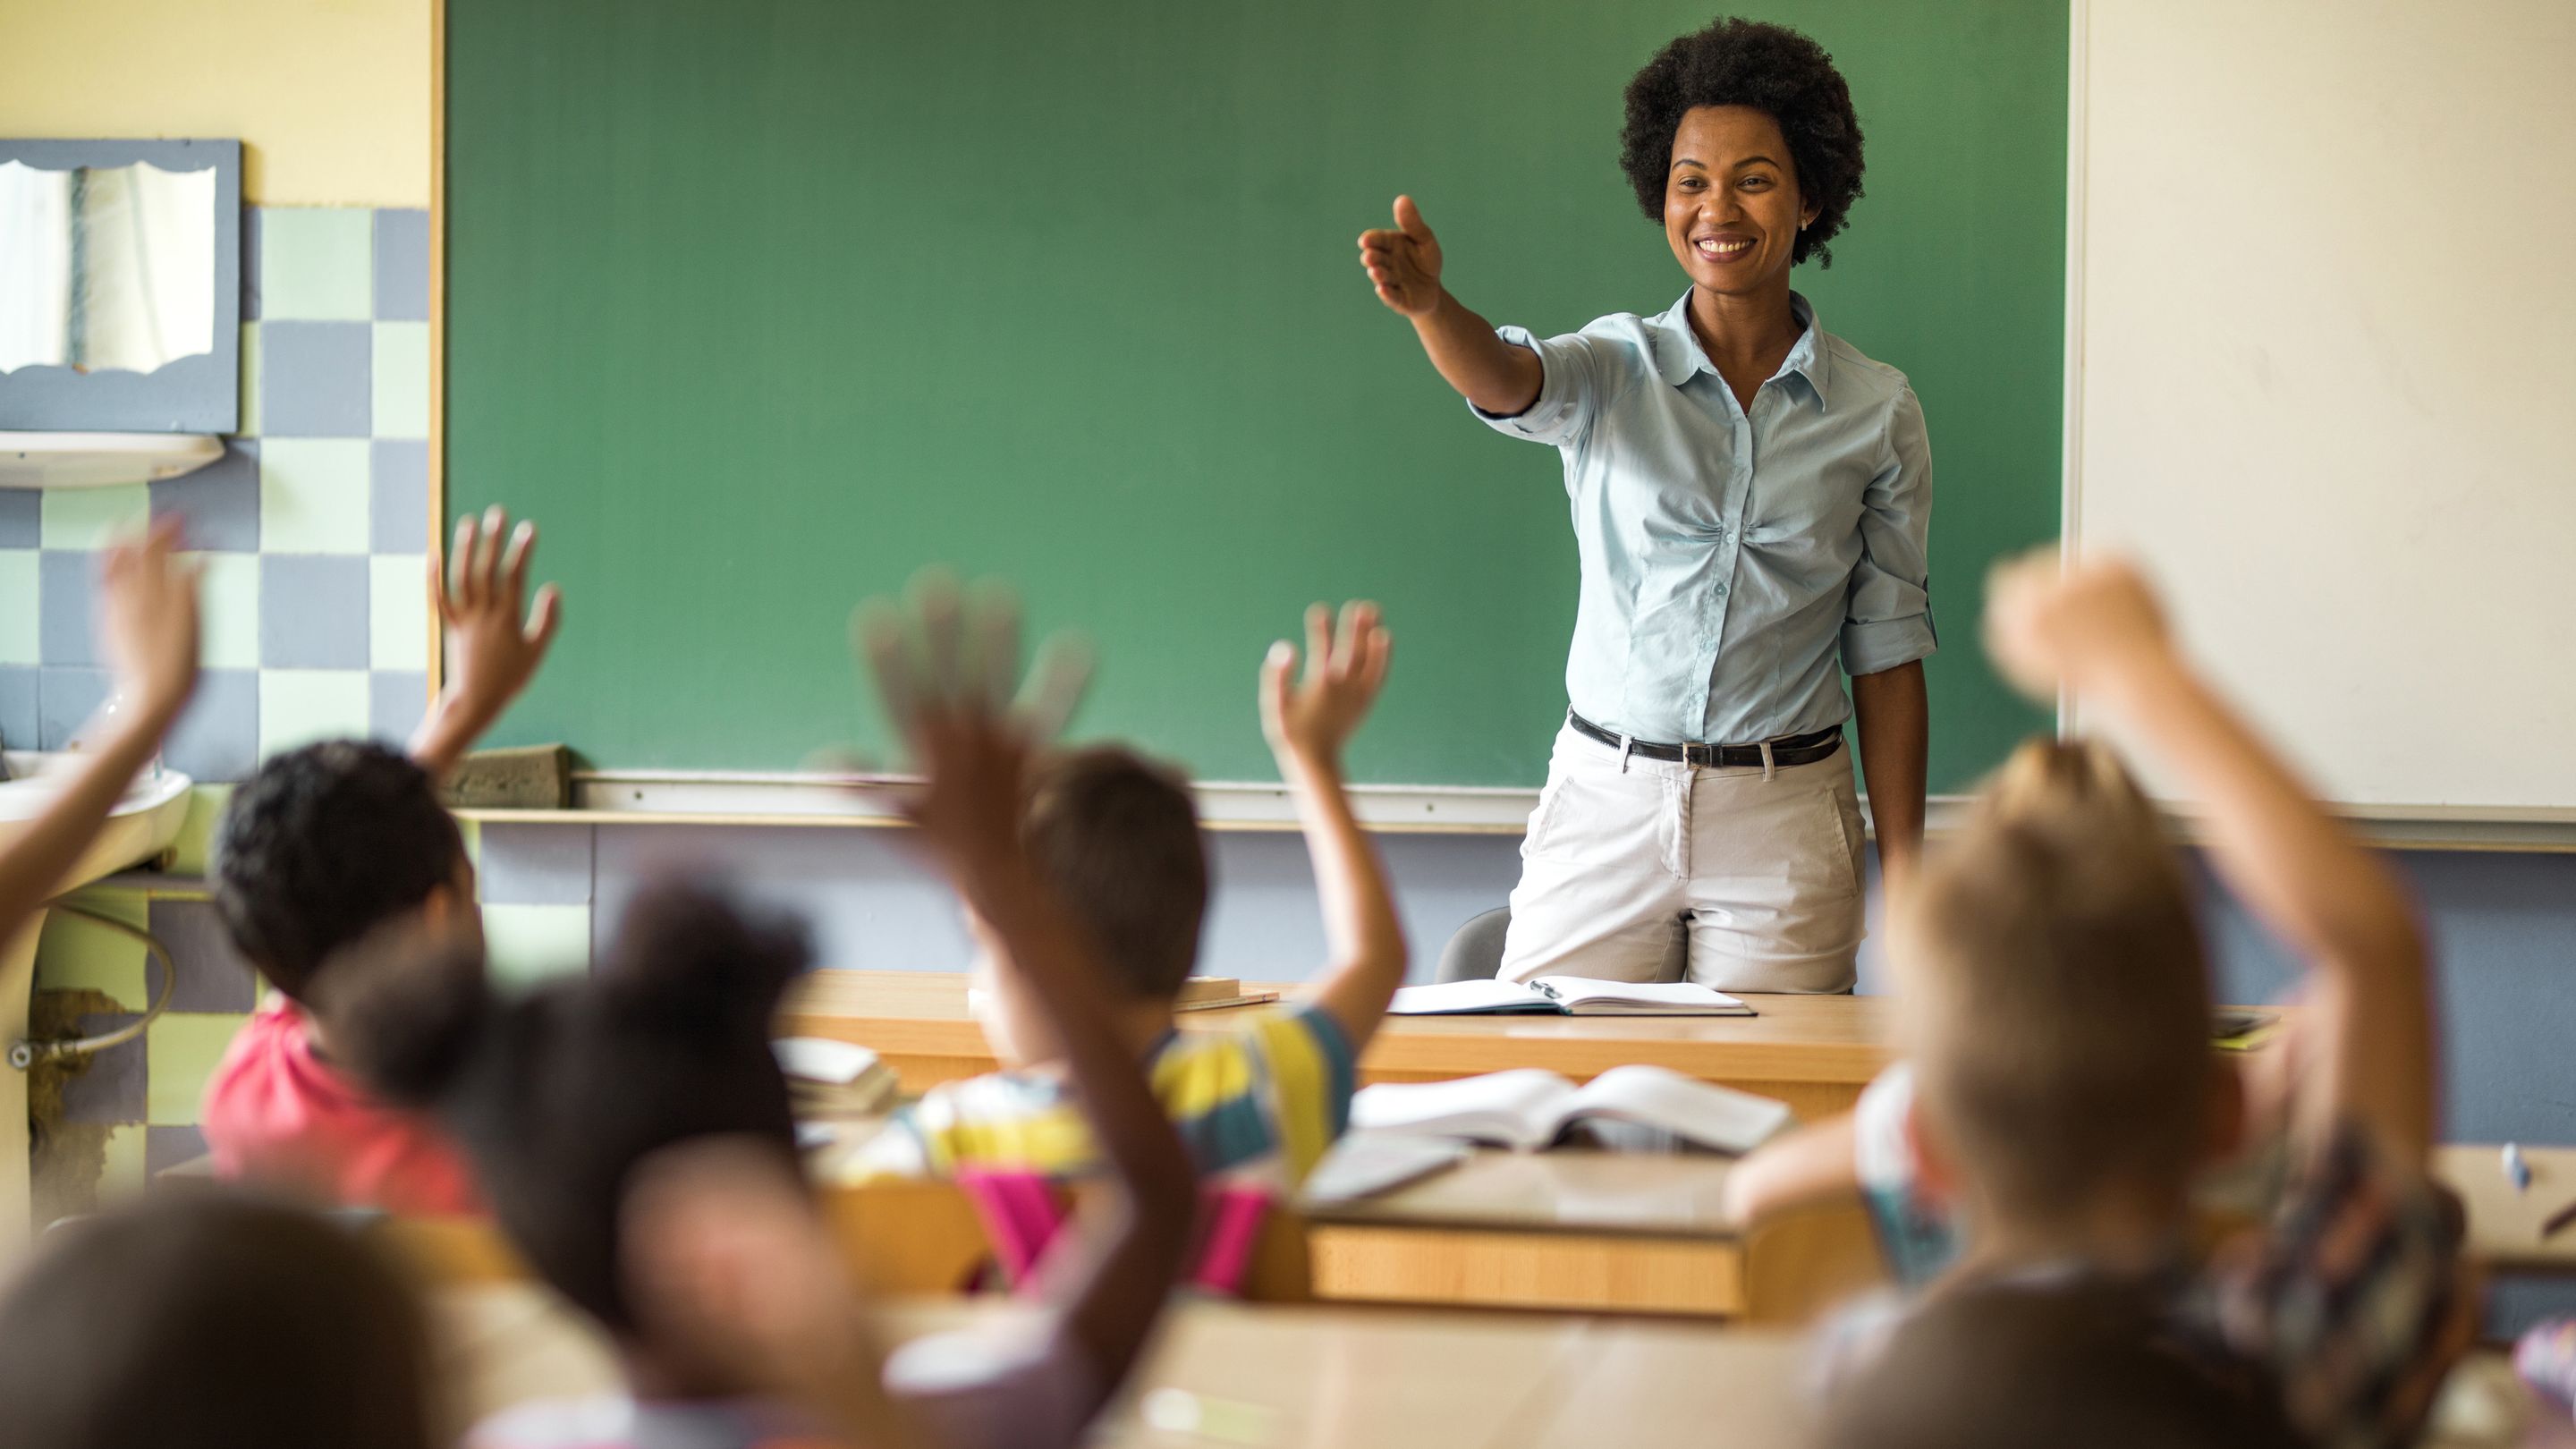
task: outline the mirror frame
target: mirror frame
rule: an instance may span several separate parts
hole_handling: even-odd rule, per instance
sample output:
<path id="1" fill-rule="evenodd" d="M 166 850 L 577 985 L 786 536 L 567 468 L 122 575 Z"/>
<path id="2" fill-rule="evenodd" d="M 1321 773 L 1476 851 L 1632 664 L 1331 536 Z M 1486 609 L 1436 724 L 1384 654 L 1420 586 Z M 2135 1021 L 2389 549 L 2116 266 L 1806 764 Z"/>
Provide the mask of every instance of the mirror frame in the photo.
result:
<path id="1" fill-rule="evenodd" d="M 149 373 L 110 370 L 88 373 L 42 364 L 0 374 L 0 430 L 231 434 L 239 426 L 241 318 L 241 143 L 236 140 L 50 140 L 0 139 L 0 162 L 16 161 L 40 170 L 111 169 L 143 162 L 170 172 L 209 170 L 215 171 L 214 347 L 211 353 L 178 358 Z"/>

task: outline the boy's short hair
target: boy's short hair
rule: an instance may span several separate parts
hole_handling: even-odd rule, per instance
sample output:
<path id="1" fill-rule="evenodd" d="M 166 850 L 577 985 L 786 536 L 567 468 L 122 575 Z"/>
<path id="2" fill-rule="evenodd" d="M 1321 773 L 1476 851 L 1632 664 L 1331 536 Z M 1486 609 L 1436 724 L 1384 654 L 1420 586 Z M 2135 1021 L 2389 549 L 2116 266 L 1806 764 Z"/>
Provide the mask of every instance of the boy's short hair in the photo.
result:
<path id="1" fill-rule="evenodd" d="M 1034 865 L 1090 934 L 1114 980 L 1139 999 L 1174 999 L 1195 965 L 1210 886 L 1209 866 L 1192 796 L 1182 775 L 1121 747 L 1101 746 L 1057 753 L 1040 762 L 1033 776 L 1022 831 Z"/>
<path id="2" fill-rule="evenodd" d="M 1897 1328 L 1876 1358 L 1835 1389 L 1826 1416 L 1825 1449 L 2204 1449 L 2291 1449 L 2302 1442 L 2248 1369 L 2177 1334 L 2155 1293 L 2141 1284 L 2079 1279 L 2042 1285 L 1982 1284 L 1937 1293 Z"/>
<path id="3" fill-rule="evenodd" d="M 2095 743 L 2033 740 L 2017 751 L 1987 786 L 1962 832 L 1925 863 L 1897 933 L 1922 1102 L 1964 1185 L 2019 1222 L 2054 1222 L 2085 1211 L 2111 1193 L 2179 1191 L 2202 1156 L 2212 1098 L 2211 989 L 2190 891 L 2154 808 L 2109 750 Z"/>
<path id="4" fill-rule="evenodd" d="M 309 745 L 271 759 L 237 790 L 220 823 L 214 847 L 215 902 L 236 948 L 272 986 L 300 1002 L 322 963 L 387 920 L 419 907 L 437 888 L 456 882 L 463 840 L 428 774 L 401 752 L 368 741 L 340 740 Z"/>
<path id="5" fill-rule="evenodd" d="M 347 1229 L 304 1212 L 215 1192 L 151 1200 L 49 1232 L 0 1305 L 0 1449 L 214 1449 L 241 1444 L 309 1449 L 354 1445 L 429 1449 L 436 1411 L 429 1323 L 397 1268 Z"/>

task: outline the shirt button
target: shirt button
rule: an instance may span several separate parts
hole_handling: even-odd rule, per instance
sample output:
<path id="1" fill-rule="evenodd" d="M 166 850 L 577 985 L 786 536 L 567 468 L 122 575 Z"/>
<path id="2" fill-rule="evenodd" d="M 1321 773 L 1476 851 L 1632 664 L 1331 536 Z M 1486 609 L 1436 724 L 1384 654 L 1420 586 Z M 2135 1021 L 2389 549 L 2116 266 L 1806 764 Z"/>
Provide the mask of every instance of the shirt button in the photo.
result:
<path id="1" fill-rule="evenodd" d="M 1728 586 L 1722 582 L 1718 582 L 1713 589 L 1713 595 L 1718 598 L 1724 598 L 1728 592 Z"/>

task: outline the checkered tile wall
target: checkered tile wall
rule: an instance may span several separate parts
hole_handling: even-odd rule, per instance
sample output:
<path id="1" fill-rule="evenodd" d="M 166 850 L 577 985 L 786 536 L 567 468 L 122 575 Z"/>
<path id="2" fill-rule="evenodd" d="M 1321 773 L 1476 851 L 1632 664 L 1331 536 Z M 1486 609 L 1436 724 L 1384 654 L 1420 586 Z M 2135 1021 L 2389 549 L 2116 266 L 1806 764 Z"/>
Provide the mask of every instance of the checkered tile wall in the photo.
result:
<path id="1" fill-rule="evenodd" d="M 266 208 L 249 213 L 243 246 L 242 427 L 221 461 L 181 479 L 125 489 L 0 492 L 0 732 L 13 748 L 60 748 L 108 687 L 91 638 L 92 550 L 104 535 L 148 517 L 180 516 L 205 566 L 203 672 L 197 696 L 165 747 L 166 761 L 202 783 L 168 889 L 92 888 L 77 903 L 149 928 L 179 961 L 179 985 L 170 1007 L 141 1041 L 100 1054 L 64 1091 L 62 1122 L 106 1132 L 102 1195 L 138 1189 L 148 1174 L 203 1150 L 195 1125 L 204 1080 L 257 997 L 255 978 L 229 948 L 200 885 L 206 836 L 230 791 L 264 756 L 317 738 L 358 734 L 406 738 L 425 708 L 427 648 L 428 216 L 421 210 Z M 38 989 L 95 991 L 115 1008 L 85 1023 L 97 1030 L 132 1019 L 158 990 L 157 969 L 128 937 L 59 915 L 42 936 Z"/>
<path id="2" fill-rule="evenodd" d="M 428 633 L 422 569 L 427 545 L 428 221 L 426 211 L 267 207 L 249 213 L 243 250 L 242 427 L 221 461 L 178 480 L 123 488 L 0 493 L 0 735 L 17 748 L 59 748 L 102 698 L 107 684 L 90 636 L 91 550 L 104 535 L 148 517 L 180 516 L 206 565 L 204 681 L 164 751 L 169 764 L 208 784 L 240 780 L 263 756 L 319 737 L 355 734 L 405 737 L 425 706 Z"/>

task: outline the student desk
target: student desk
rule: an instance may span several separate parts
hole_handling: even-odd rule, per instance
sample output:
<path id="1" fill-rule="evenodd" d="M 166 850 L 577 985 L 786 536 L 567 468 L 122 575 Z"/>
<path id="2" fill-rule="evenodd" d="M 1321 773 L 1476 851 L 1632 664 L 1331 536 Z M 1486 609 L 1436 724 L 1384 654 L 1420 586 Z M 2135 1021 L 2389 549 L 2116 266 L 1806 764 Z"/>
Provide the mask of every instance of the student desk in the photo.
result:
<path id="1" fill-rule="evenodd" d="M 1548 1315 L 1467 1315 L 1331 1308 L 1254 1308 L 1210 1301 L 1176 1302 L 1128 1394 L 1112 1406 L 1091 1442 L 1128 1449 L 1234 1443 L 1266 1449 L 1502 1449 L 1586 1449 L 1612 1442 L 1629 1449 L 1720 1449 L 1734 1445 L 1792 1449 L 1809 1437 L 1798 1341 L 1789 1334 L 1632 1321 L 1612 1322 Z M 480 1285 L 439 1292 L 434 1309 L 437 1358 L 461 1416 L 470 1420 L 533 1397 L 596 1392 L 614 1386 L 614 1372 L 595 1332 L 527 1285 Z M 1014 1310 L 1003 1304 L 945 1302 L 894 1306 L 887 1325 L 900 1337 L 968 1326 Z M 1203 1433 L 1177 1428 L 1192 1410 L 1202 1416 Z"/>
<path id="2" fill-rule="evenodd" d="M 1885 997 L 1764 995 L 1748 998 L 1756 1017 L 1586 1017 L 1496 1016 L 1388 1018 L 1360 1063 L 1362 1082 L 1441 1080 L 1519 1067 L 1550 1068 L 1580 1082 L 1621 1064 L 1648 1063 L 1786 1101 L 1806 1121 L 1846 1109 L 1891 1056 L 1883 1038 L 1891 1017 Z M 955 973 L 819 971 L 792 987 L 782 1010 L 778 1032 L 851 1041 L 876 1049 L 910 1092 L 994 1069 L 994 1055 L 966 1007 L 966 977 Z M 1252 1006 L 1182 1014 L 1183 1029 L 1222 1030 Z M 1288 995 L 1300 988 L 1259 986 Z"/>
<path id="3" fill-rule="evenodd" d="M 1796 1214 L 1744 1236 L 1720 1209 L 1731 1158 L 1708 1155 L 1644 1154 L 1562 1148 L 1538 1154 L 1478 1149 L 1457 1166 L 1384 1194 L 1356 1201 L 1303 1201 L 1316 1295 L 1339 1300 L 1719 1316 L 1770 1324 L 1801 1323 L 1834 1297 L 1880 1280 L 1880 1259 L 1866 1218 L 1857 1205 Z"/>
<path id="4" fill-rule="evenodd" d="M 2576 1148 L 2525 1146 L 2521 1149 L 2532 1174 L 2529 1190 L 2517 1192 L 2501 1170 L 2501 1144 L 2456 1144 L 2435 1148 L 2435 1173 L 2461 1198 L 2466 1212 L 2469 1255 L 2487 1269 L 2499 1274 L 2576 1275 L 2576 1225 L 2544 1239 L 2539 1231 L 2546 1218 L 2576 1201 Z"/>

